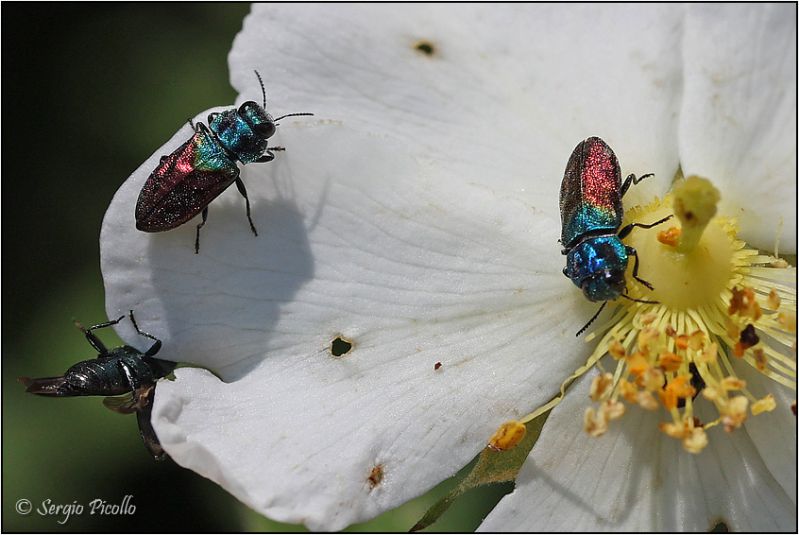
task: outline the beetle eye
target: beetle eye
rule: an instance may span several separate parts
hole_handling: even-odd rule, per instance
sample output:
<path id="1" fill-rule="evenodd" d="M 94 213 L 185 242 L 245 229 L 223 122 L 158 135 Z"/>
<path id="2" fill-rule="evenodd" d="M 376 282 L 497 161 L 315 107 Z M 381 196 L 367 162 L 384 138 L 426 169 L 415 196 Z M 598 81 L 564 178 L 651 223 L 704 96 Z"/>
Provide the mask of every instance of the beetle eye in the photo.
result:
<path id="1" fill-rule="evenodd" d="M 276 128 L 275 123 L 271 121 L 267 121 L 265 122 L 253 125 L 253 129 L 261 136 L 265 138 L 268 138 L 275 134 Z"/>
<path id="2" fill-rule="evenodd" d="M 259 107 L 259 105 L 253 101 L 245 101 L 239 108 L 238 113 L 241 115 L 248 115 L 252 114 L 253 110 L 254 109 Z"/>
<path id="3" fill-rule="evenodd" d="M 207 119 L 209 124 L 214 122 L 216 119 L 220 114 L 218 112 L 214 112 L 210 114 L 209 114 Z"/>

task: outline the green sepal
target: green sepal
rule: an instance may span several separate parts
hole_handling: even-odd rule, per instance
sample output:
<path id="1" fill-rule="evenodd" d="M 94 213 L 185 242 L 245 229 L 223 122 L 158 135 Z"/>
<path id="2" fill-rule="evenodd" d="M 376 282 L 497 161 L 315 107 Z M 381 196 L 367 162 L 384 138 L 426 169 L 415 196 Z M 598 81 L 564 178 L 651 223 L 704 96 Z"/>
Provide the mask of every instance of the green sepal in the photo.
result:
<path id="1" fill-rule="evenodd" d="M 549 413 L 548 411 L 525 425 L 527 430 L 523 440 L 514 448 L 508 451 L 496 451 L 487 447 L 479 454 L 473 467 L 450 492 L 432 506 L 425 514 L 409 531 L 414 532 L 424 529 L 437 521 L 447 510 L 458 497 L 467 491 L 485 485 L 514 482 L 521 468 L 537 440 Z"/>

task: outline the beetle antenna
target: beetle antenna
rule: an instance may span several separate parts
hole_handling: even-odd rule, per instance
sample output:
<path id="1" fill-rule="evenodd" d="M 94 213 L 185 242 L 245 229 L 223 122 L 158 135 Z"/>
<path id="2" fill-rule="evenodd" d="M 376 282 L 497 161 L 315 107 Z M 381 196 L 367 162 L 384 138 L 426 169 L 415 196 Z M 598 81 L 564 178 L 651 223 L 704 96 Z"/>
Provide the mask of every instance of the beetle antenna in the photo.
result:
<path id="1" fill-rule="evenodd" d="M 605 301 L 591 319 L 577 332 L 575 336 L 578 337 L 590 326 L 599 315 L 607 304 L 607 301 Z"/>
<path id="2" fill-rule="evenodd" d="M 262 90 L 263 100 L 263 106 L 265 110 L 266 108 L 266 98 L 265 87 L 262 79 L 260 75 L 257 70 L 253 70 L 259 82 L 260 86 Z"/>
<path id="3" fill-rule="evenodd" d="M 311 116 L 315 115 L 312 113 L 306 112 L 303 112 L 299 113 L 293 113 L 284 115 L 274 119 L 274 121 L 277 121 L 286 117 L 297 116 Z"/>
<path id="4" fill-rule="evenodd" d="M 630 297 L 626 294 L 621 294 L 621 296 L 629 300 L 640 303 L 649 304 L 660 304 L 660 302 L 633 298 Z"/>

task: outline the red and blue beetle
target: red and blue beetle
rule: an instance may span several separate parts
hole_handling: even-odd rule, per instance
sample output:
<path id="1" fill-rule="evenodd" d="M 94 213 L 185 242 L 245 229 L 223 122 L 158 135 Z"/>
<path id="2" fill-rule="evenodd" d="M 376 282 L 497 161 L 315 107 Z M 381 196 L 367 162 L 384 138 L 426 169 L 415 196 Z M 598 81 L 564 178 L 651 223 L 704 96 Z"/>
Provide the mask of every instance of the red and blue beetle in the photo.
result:
<path id="1" fill-rule="evenodd" d="M 604 302 L 599 310 L 577 334 L 581 334 L 593 321 L 609 301 L 622 297 L 635 301 L 649 303 L 655 302 L 634 299 L 626 295 L 626 285 L 625 274 L 630 256 L 635 257 L 632 277 L 651 290 L 653 285 L 638 277 L 639 260 L 635 249 L 625 245 L 621 241 L 634 227 L 651 228 L 668 220 L 670 216 L 650 224 L 631 223 L 620 229 L 623 218 L 623 208 L 622 199 L 629 187 L 652 175 L 647 173 L 639 178 L 631 173 L 622 184 L 619 163 L 612 149 L 599 137 L 591 137 L 578 144 L 569 158 L 560 190 L 561 236 L 562 254 L 566 255 L 566 266 L 563 270 L 564 275 L 582 290 L 587 299 L 593 302 Z"/>
<path id="2" fill-rule="evenodd" d="M 209 204 L 234 182 L 246 203 L 246 214 L 252 231 L 257 237 L 257 231 L 251 217 L 249 199 L 236 160 L 243 164 L 269 162 L 275 158 L 273 151 L 285 150 L 281 147 L 268 147 L 268 140 L 276 131 L 277 121 L 286 117 L 314 115 L 310 113 L 293 113 L 274 118 L 266 112 L 266 94 L 262 79 L 256 70 L 263 96 L 263 106 L 253 101 L 244 102 L 239 108 L 208 114 L 208 126 L 189 121 L 194 131 L 193 136 L 170 155 L 162 157 L 159 164 L 146 181 L 139 195 L 135 210 L 136 226 L 138 230 L 146 232 L 160 232 L 176 228 L 201 213 L 202 221 L 197 226 L 195 242 L 195 253 L 199 253 L 199 233 L 207 218 Z"/>

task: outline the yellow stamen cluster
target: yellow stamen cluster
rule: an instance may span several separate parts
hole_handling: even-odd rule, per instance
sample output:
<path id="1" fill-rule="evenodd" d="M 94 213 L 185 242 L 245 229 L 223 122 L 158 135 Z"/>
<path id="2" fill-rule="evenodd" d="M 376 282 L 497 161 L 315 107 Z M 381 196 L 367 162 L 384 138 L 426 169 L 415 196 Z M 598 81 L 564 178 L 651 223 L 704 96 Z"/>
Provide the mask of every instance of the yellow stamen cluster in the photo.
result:
<path id="1" fill-rule="evenodd" d="M 652 222 L 676 213 L 681 224 L 656 234 L 637 229 L 626 239 L 640 257 L 639 277 L 655 286 L 653 292 L 634 281 L 632 264 L 628 266 L 627 289 L 632 300 L 618 299 L 616 311 L 585 338 L 588 342 L 603 336 L 588 360 L 562 383 L 559 396 L 519 420 L 524 424 L 552 409 L 563 399 L 567 386 L 596 365 L 602 373 L 591 382 L 590 397 L 599 407 L 588 407 L 584 414 L 584 429 L 590 436 L 599 437 L 607 431 L 609 422 L 624 415 L 626 403 L 648 411 L 664 410 L 669 418 L 658 427 L 667 436 L 680 440 L 685 450 L 699 454 L 708 444 L 707 430 L 718 425 L 729 433 L 740 427 L 748 417 L 781 409 L 796 412 L 796 406 L 779 408 L 773 395 L 767 392 L 756 398 L 735 370 L 744 364 L 785 387 L 796 390 L 796 269 L 782 259 L 759 253 L 737 238 L 738 227 L 734 220 L 715 216 L 719 193 L 707 180 L 690 178 L 675 186 L 673 204 L 671 197 L 629 211 L 623 225 L 630 222 Z M 704 423 L 694 415 L 698 402 L 715 408 L 716 418 Z M 611 372 L 604 370 L 599 360 L 609 354 L 616 368 Z"/>
<path id="2" fill-rule="evenodd" d="M 654 283 L 655 291 L 649 292 L 638 283 L 627 284 L 632 296 L 659 303 L 618 302 L 616 314 L 587 338 L 605 333 L 583 370 L 597 364 L 603 372 L 592 381 L 590 397 L 599 407 L 586 409 L 583 428 L 593 437 L 607 432 L 608 422 L 624 413 L 624 403 L 650 411 L 662 409 L 669 415 L 658 427 L 668 436 L 680 440 L 685 450 L 698 454 L 708 443 L 708 430 L 717 425 L 729 433 L 740 427 L 748 417 L 775 410 L 777 405 L 771 393 L 757 398 L 736 374 L 737 361 L 744 363 L 777 382 L 790 388 L 796 389 L 795 331 L 796 313 L 795 271 L 785 263 L 747 248 L 737 237 L 737 228 L 733 220 L 713 217 L 712 203 L 718 199 L 717 193 L 694 181 L 688 189 L 693 197 L 709 197 L 710 203 L 700 209 L 684 201 L 680 209 L 693 217 L 698 210 L 704 214 L 694 226 L 707 226 L 706 232 L 694 235 L 686 242 L 684 229 L 673 228 L 655 235 L 634 231 L 629 238 L 641 258 L 640 278 Z M 668 215 L 668 200 L 630 211 L 628 218 L 633 221 L 652 221 Z M 715 409 L 716 419 L 703 423 L 694 415 L 697 403 L 708 404 Z M 615 370 L 603 371 L 598 359 L 608 353 L 615 363 Z"/>

